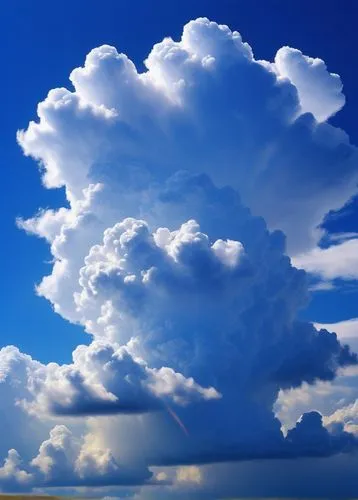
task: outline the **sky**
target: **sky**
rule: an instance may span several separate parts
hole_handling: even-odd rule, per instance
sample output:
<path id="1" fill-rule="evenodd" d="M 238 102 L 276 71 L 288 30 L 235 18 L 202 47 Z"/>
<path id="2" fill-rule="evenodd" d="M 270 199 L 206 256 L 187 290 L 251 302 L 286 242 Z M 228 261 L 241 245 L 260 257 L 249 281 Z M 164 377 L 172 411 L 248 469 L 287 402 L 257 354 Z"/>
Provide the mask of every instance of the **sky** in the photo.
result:
<path id="1" fill-rule="evenodd" d="M 59 6 L 21 0 L 1 5 L 0 36 L 3 52 L 1 143 L 2 183 L 0 220 L 3 263 L 0 368 L 0 391 L 3 399 L 2 424 L 7 433 L 0 447 L 0 488 L 4 491 L 54 492 L 145 500 L 153 498 L 230 498 L 242 496 L 357 496 L 358 418 L 357 370 L 358 326 L 358 243 L 356 89 L 357 8 L 354 1 L 214 1 L 148 2 L 64 0 Z M 309 489 L 305 478 L 312 473 Z"/>
<path id="2" fill-rule="evenodd" d="M 29 238 L 15 227 L 14 221 L 18 216 L 29 217 L 41 207 L 59 207 L 65 198 L 61 190 L 43 190 L 38 173 L 31 159 L 25 158 L 16 142 L 16 130 L 26 127 L 29 120 L 35 118 L 37 103 L 43 100 L 50 88 L 69 85 L 68 77 L 71 70 L 82 64 L 84 57 L 91 49 L 104 43 L 111 44 L 129 55 L 140 69 L 153 43 L 170 34 L 175 38 L 179 36 L 183 25 L 189 20 L 204 15 L 239 30 L 245 39 L 255 47 L 255 52 L 259 58 L 271 59 L 279 47 L 286 45 L 300 48 L 304 53 L 322 58 L 332 70 L 341 75 L 348 104 L 331 121 L 347 131 L 353 143 L 358 141 L 354 112 L 358 107 L 356 92 L 356 65 L 352 64 L 351 53 L 358 44 L 355 26 L 357 11 L 354 1 L 345 0 L 343 8 L 337 8 L 337 1 L 315 2 L 302 1 L 285 3 L 281 1 L 253 2 L 246 3 L 235 0 L 217 2 L 213 1 L 147 2 L 105 1 L 101 10 L 95 2 L 64 1 L 56 12 L 44 0 L 4 2 L 2 6 L 1 25 L 4 65 L 8 69 L 0 83 L 3 95 L 7 96 L 3 103 L 3 122 L 1 128 L 1 145 L 4 176 L 2 195 L 1 224 L 13 245 L 2 246 L 2 260 L 9 263 L 4 272 L 2 296 L 6 313 L 0 321 L 4 344 L 13 343 L 44 361 L 52 361 L 54 354 L 60 361 L 68 361 L 70 351 L 79 343 L 87 340 L 80 330 L 66 323 L 52 313 L 50 305 L 33 294 L 34 286 L 49 269 L 50 254 L 42 241 Z M 307 312 L 307 319 L 323 322 L 333 322 L 357 315 L 357 293 L 354 288 L 348 293 L 340 291 L 315 295 Z M 333 231 L 358 231 L 354 210 L 352 215 L 329 223 Z M 51 335 L 51 345 L 43 345 L 43 337 Z M 22 313 L 18 313 L 17 302 L 21 297 Z"/>

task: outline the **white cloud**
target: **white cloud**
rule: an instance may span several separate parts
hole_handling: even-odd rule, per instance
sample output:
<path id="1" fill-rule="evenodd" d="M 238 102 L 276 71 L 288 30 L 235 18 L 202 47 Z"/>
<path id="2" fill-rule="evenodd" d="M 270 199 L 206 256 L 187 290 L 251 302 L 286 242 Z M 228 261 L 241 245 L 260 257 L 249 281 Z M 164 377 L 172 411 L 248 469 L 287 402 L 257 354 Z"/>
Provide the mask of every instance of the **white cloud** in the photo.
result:
<path id="1" fill-rule="evenodd" d="M 327 72 L 322 61 L 311 59 L 287 47 L 278 53 L 276 68 L 255 60 L 248 45 L 243 43 L 239 34 L 202 18 L 185 25 L 181 41 L 175 42 L 169 38 L 154 46 L 146 61 L 147 71 L 139 74 L 131 61 L 112 47 L 104 45 L 90 52 L 83 68 L 77 68 L 70 74 L 75 92 L 62 89 L 53 90 L 38 109 L 39 123 L 32 122 L 27 131 L 19 133 L 19 141 L 25 152 L 44 163 L 45 183 L 50 186 L 64 185 L 71 202 L 82 197 L 82 191 L 92 182 L 121 181 L 121 192 L 143 189 L 143 182 L 168 175 L 184 167 L 191 172 L 207 172 L 219 186 L 228 184 L 238 189 L 244 201 L 255 213 L 264 216 L 270 228 L 284 230 L 288 237 L 289 250 L 292 254 L 310 248 L 319 236 L 315 229 L 329 210 L 340 208 L 356 191 L 357 176 L 356 161 L 357 153 L 344 132 L 326 123 L 318 123 L 308 116 L 298 116 L 302 107 L 321 117 L 335 112 L 343 103 L 339 77 Z M 127 215 L 139 216 L 137 195 L 135 206 L 127 206 Z M 121 199 L 122 206 L 129 200 Z"/>
<path id="2" fill-rule="evenodd" d="M 125 347 L 117 347 L 108 343 L 96 341 L 88 346 L 79 346 L 73 353 L 73 364 L 61 366 L 55 363 L 44 365 L 31 374 L 28 384 L 31 397 L 23 402 L 24 408 L 32 414 L 51 413 L 58 415 L 93 415 L 117 413 L 129 414 L 160 410 L 167 400 L 183 405 L 189 404 L 191 401 L 217 399 L 222 396 L 212 387 L 205 388 L 196 383 L 192 378 L 187 378 L 168 367 L 163 367 L 159 369 L 149 368 L 143 360 L 133 358 Z"/>
<path id="3" fill-rule="evenodd" d="M 298 255 L 293 258 L 293 264 L 297 267 L 320 277 L 325 280 L 333 280 L 339 278 L 347 280 L 354 280 L 358 279 L 358 239 L 350 239 L 326 248 L 315 248 L 308 252 Z"/>
<path id="4" fill-rule="evenodd" d="M 0 467 L 0 482 L 3 484 L 8 481 L 10 482 L 15 480 L 19 485 L 28 486 L 26 485 L 32 481 L 32 475 L 25 471 L 21 469 L 21 464 L 22 460 L 18 453 L 15 449 L 10 449 L 2 467 Z"/>
<path id="5" fill-rule="evenodd" d="M 302 113 L 308 112 L 312 113 L 319 122 L 323 122 L 336 113 L 345 105 L 345 98 L 342 92 L 342 83 L 339 75 L 328 72 L 325 63 L 321 59 L 308 57 L 304 55 L 299 50 L 288 47 L 282 47 L 277 53 L 275 57 L 275 62 L 276 70 L 280 76 L 288 78 L 297 89 Z"/>
<path id="6" fill-rule="evenodd" d="M 317 323 L 315 324 L 316 328 L 323 328 L 329 331 L 333 331 L 337 333 L 338 337 L 344 340 L 348 341 L 350 339 L 358 338 L 358 318 L 354 318 L 342 321 L 334 323 L 329 323 L 323 324 Z"/>
<path id="7" fill-rule="evenodd" d="M 0 393 L 1 403 L 3 410 L 0 415 L 0 424 L 3 430 L 0 442 L 0 461 L 7 454 L 9 449 L 15 449 L 20 451 L 22 456 L 25 447 L 25 454 L 28 456 L 35 452 L 41 442 L 52 424 L 46 421 L 40 422 L 35 418 L 30 416 L 23 411 L 19 401 L 30 396 L 27 384 L 29 374 L 41 365 L 29 356 L 22 353 L 13 346 L 8 346 L 0 349 Z"/>
<path id="8" fill-rule="evenodd" d="M 8 491 L 13 491 L 35 487 L 50 488 L 56 487 L 60 488 L 72 486 L 77 487 L 86 485 L 99 487 L 109 485 L 127 485 L 132 486 L 146 483 L 150 484 L 152 473 L 145 467 L 124 466 L 115 460 L 109 449 L 105 449 L 88 433 L 84 438 L 74 436 L 70 430 L 64 425 L 56 425 L 50 432 L 49 438 L 42 442 L 36 456 L 22 467 L 22 462 L 18 453 L 15 449 L 10 450 L 4 464 L 0 469 L 0 485 L 6 487 Z"/>
<path id="9" fill-rule="evenodd" d="M 325 418 L 325 424 L 328 425 L 343 424 L 347 431 L 358 435 L 358 397 L 354 402 L 348 405 L 338 409 L 330 415 Z"/>
<path id="10" fill-rule="evenodd" d="M 154 46 L 146 61 L 147 71 L 140 74 L 127 57 L 106 44 L 90 52 L 83 67 L 72 71 L 73 92 L 55 88 L 38 108 L 39 121 L 17 135 L 23 150 L 42 164 L 46 187 L 65 187 L 70 207 L 39 212 L 33 219 L 19 221 L 20 227 L 49 241 L 54 261 L 52 272 L 36 288 L 64 318 L 84 326 L 94 341 L 88 346 L 78 346 L 69 365 L 42 365 L 11 347 L 0 351 L 1 386 L 21 423 L 35 421 L 42 425 L 41 439 L 35 438 L 24 469 L 13 451 L 3 468 L 17 486 L 25 474 L 34 474 L 33 487 L 136 485 L 153 483 L 148 466 L 180 465 L 171 493 L 177 494 L 177 483 L 186 483 L 186 488 L 198 488 L 203 478 L 199 463 L 314 455 L 324 456 L 349 451 L 357 445 L 353 435 L 324 428 L 320 414 L 307 411 L 285 440 L 273 411 L 277 395 L 306 387 L 313 391 L 334 379 L 341 368 L 357 362 L 356 357 L 330 333 L 296 319 L 308 296 L 306 274 L 294 268 L 286 254 L 284 234 L 276 229 L 286 232 L 290 255 L 311 255 L 321 233 L 317 228 L 327 211 L 340 208 L 357 190 L 357 152 L 344 132 L 323 121 L 344 104 L 338 76 L 328 73 L 322 61 L 313 60 L 292 49 L 280 50 L 274 64 L 256 60 L 238 33 L 202 18 L 187 24 L 179 43 L 169 38 Z M 73 428 L 73 416 L 94 415 Z M 50 413 L 57 424 L 47 435 Z M 58 422 L 59 414 L 68 419 L 68 426 Z"/>

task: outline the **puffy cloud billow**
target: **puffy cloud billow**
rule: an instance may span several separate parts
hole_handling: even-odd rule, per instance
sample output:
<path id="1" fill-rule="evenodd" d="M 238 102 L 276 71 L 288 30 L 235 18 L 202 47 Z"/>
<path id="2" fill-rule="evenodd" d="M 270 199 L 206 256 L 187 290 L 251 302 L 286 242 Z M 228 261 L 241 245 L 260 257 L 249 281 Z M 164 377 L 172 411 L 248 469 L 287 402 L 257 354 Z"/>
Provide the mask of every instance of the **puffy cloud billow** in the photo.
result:
<path id="1" fill-rule="evenodd" d="M 156 480 L 152 478 L 152 473 L 145 467 L 124 466 L 115 460 L 109 449 L 105 449 L 96 443 L 92 436 L 88 434 L 85 438 L 77 439 L 65 425 L 57 425 L 49 432 L 49 438 L 42 442 L 36 455 L 28 463 L 24 463 L 16 449 L 10 449 L 0 470 L 1 486 L 11 491 L 25 491 L 32 487 L 53 488 L 90 486 L 94 487 L 113 486 L 134 486 L 142 484 L 156 484 Z"/>
<path id="2" fill-rule="evenodd" d="M 208 172 L 219 186 L 230 184 L 239 190 L 244 202 L 257 214 L 264 216 L 270 228 L 285 230 L 291 254 L 308 248 L 316 239 L 315 229 L 327 211 L 340 208 L 356 191 L 357 175 L 356 164 L 357 152 L 343 131 L 321 121 L 322 115 L 317 109 L 317 94 L 321 104 L 325 103 L 325 117 L 335 113 L 343 103 L 339 76 L 328 73 L 322 61 L 310 59 L 287 48 L 280 50 L 274 64 L 255 60 L 249 46 L 243 43 L 239 34 L 205 19 L 199 19 L 186 24 L 180 43 L 167 38 L 154 46 L 145 63 L 149 71 L 139 74 L 131 61 L 111 46 L 96 47 L 87 57 L 84 67 L 75 69 L 70 76 L 75 92 L 64 89 L 52 90 L 38 108 L 39 123 L 31 122 L 27 131 L 19 132 L 18 139 L 26 154 L 41 160 L 44 167 L 44 183 L 50 187 L 65 186 L 71 202 L 83 197 L 82 190 L 88 187 L 89 180 L 120 182 L 123 194 L 121 206 L 128 216 L 137 205 L 133 200 L 130 208 L 125 208 L 127 185 L 132 190 L 184 168 L 194 172 Z"/>
<path id="3" fill-rule="evenodd" d="M 324 62 L 287 47 L 280 49 L 273 62 L 257 60 L 238 32 L 201 18 L 186 25 L 179 43 L 167 38 L 155 45 L 145 62 L 147 70 L 141 74 L 126 56 L 107 44 L 88 53 L 84 66 L 71 72 L 72 90 L 54 89 L 38 107 L 38 120 L 17 135 L 22 149 L 40 163 L 45 188 L 65 187 L 68 205 L 58 210 L 42 210 L 30 220 L 18 220 L 19 226 L 49 242 L 54 260 L 52 272 L 36 288 L 66 320 L 82 325 L 91 337 L 91 345 L 76 348 L 71 365 L 42 364 L 8 346 L 0 352 L 0 387 L 9 402 L 9 412 L 39 429 L 23 464 L 20 459 L 20 443 L 12 445 L 0 473 L 0 484 L 20 488 L 56 486 L 166 485 L 172 495 L 180 495 L 177 484 L 190 483 L 199 493 L 205 478 L 197 465 L 245 460 L 320 457 L 354 453 L 358 443 L 354 434 L 308 410 L 285 435 L 274 408 L 280 393 L 334 380 L 340 369 L 357 363 L 357 356 L 332 333 L 297 318 L 308 299 L 307 273 L 292 266 L 289 256 L 311 255 L 323 232 L 319 227 L 328 211 L 340 209 L 357 191 L 357 151 L 345 133 L 326 121 L 344 105 L 340 76 L 328 72 Z M 149 467 L 184 466 L 172 479 L 163 472 L 154 477 Z"/>
<path id="4" fill-rule="evenodd" d="M 129 414 L 134 413 L 144 413 L 148 411 L 157 411 L 163 406 L 165 398 L 180 405 L 186 405 L 191 401 L 217 399 L 222 396 L 212 387 L 204 388 L 200 386 L 191 378 L 186 378 L 181 374 L 168 367 L 157 369 L 148 368 L 142 360 L 134 360 L 126 348 L 122 347 L 117 349 L 112 345 L 95 341 L 89 346 L 79 346 L 73 353 L 73 364 L 60 366 L 54 363 L 43 366 L 32 372 L 28 379 L 28 389 L 33 396 L 33 400 L 24 400 L 23 404 L 30 413 L 46 412 L 58 415 L 85 415 L 119 413 Z"/>

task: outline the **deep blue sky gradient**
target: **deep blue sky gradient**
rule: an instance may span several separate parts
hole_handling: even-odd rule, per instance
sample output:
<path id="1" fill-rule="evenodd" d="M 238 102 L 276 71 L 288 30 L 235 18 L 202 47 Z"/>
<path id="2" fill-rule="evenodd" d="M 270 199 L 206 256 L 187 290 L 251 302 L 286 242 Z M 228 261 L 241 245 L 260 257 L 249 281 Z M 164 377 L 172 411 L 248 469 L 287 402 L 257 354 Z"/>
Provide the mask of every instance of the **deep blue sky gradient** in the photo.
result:
<path id="1" fill-rule="evenodd" d="M 73 68 L 82 64 L 86 53 L 94 47 L 106 43 L 114 45 L 121 51 L 127 53 L 140 68 L 153 43 L 168 35 L 178 39 L 184 24 L 191 19 L 201 16 L 206 16 L 241 32 L 243 39 L 252 45 L 256 58 L 272 59 L 278 48 L 288 45 L 298 48 L 308 55 L 322 57 L 330 70 L 339 73 L 343 80 L 347 105 L 333 120 L 334 124 L 343 128 L 348 132 L 353 143 L 358 144 L 356 112 L 358 108 L 356 51 L 358 47 L 358 3 L 354 0 L 208 0 L 149 0 L 63 0 L 59 2 L 44 0 L 3 0 L 0 7 L 0 37 L 2 74 L 0 84 L 2 112 L 0 140 L 2 177 L 0 203 L 0 225 L 3 238 L 0 248 L 3 266 L 1 284 L 0 347 L 11 343 L 42 361 L 55 360 L 61 362 L 68 361 L 73 348 L 80 343 L 90 341 L 80 328 L 70 325 L 51 311 L 50 303 L 34 294 L 34 284 L 50 271 L 49 252 L 45 243 L 18 230 L 15 225 L 16 216 L 29 217 L 41 207 L 57 207 L 63 204 L 63 191 L 43 189 L 35 162 L 23 156 L 15 138 L 16 130 L 27 126 L 29 119 L 36 119 L 36 104 L 46 96 L 49 89 L 60 86 L 69 86 L 68 75 Z M 315 295 L 304 316 L 324 323 L 358 316 L 358 291 L 353 287 L 335 292 L 320 292 Z M 354 202 L 344 216 L 328 222 L 327 227 L 332 231 L 358 231 L 358 203 Z"/>

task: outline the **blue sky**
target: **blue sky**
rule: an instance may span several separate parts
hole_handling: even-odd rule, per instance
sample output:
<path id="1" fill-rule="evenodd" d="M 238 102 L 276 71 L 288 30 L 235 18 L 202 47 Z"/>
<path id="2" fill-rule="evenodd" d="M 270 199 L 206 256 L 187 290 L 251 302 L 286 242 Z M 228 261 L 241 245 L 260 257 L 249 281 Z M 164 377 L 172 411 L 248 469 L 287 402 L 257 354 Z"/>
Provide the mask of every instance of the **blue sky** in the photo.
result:
<path id="1" fill-rule="evenodd" d="M 3 234 L 1 296 L 0 397 L 4 403 L 4 439 L 0 446 L 0 487 L 6 491 L 48 491 L 49 487 L 78 494 L 84 485 L 97 495 L 136 499 L 222 499 L 236 496 L 358 496 L 355 477 L 358 423 L 357 358 L 352 351 L 358 347 L 358 223 L 356 111 L 358 107 L 356 52 L 358 45 L 356 2 L 256 0 L 184 1 L 62 1 L 59 5 L 21 0 L 0 6 L 0 37 L 4 74 L 0 81 L 3 108 L 0 139 L 2 172 L 0 224 Z M 313 473 L 312 492 L 302 479 Z M 31 429 L 31 440 L 20 430 Z M 27 232 L 15 224 L 19 217 Z"/>

